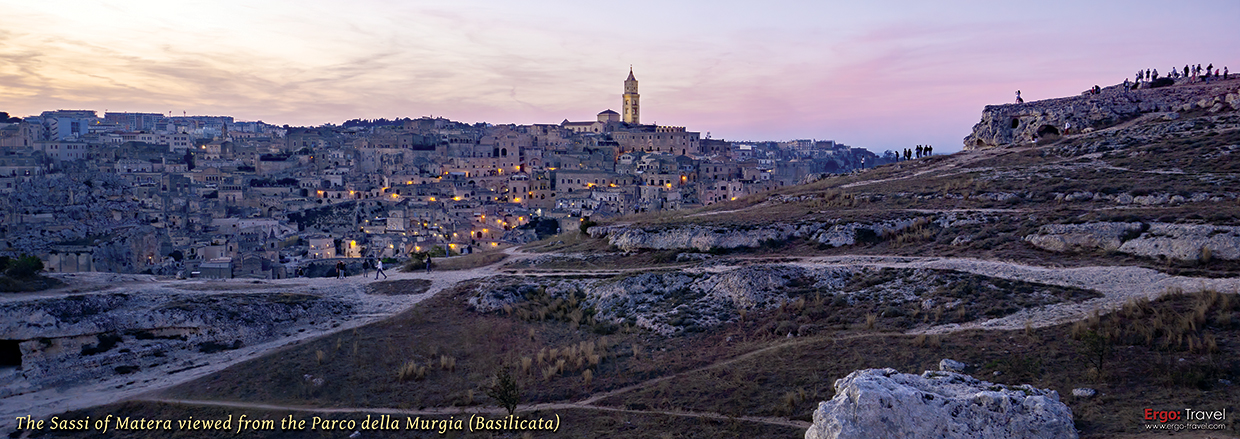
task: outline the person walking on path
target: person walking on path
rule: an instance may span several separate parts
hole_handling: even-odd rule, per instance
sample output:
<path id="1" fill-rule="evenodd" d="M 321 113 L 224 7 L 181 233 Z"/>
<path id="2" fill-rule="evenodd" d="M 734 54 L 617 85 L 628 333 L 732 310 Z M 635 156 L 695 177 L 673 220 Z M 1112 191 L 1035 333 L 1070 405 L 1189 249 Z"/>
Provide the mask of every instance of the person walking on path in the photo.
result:
<path id="1" fill-rule="evenodd" d="M 432 267 L 432 263 L 431 258 L 428 254 L 426 261 L 426 273 L 431 273 Z"/>
<path id="2" fill-rule="evenodd" d="M 377 261 L 375 265 L 376 269 L 376 275 L 375 279 L 377 280 L 378 279 L 380 274 L 382 274 L 385 280 L 387 278 L 386 274 L 384 271 L 383 261 L 381 259 Z"/>

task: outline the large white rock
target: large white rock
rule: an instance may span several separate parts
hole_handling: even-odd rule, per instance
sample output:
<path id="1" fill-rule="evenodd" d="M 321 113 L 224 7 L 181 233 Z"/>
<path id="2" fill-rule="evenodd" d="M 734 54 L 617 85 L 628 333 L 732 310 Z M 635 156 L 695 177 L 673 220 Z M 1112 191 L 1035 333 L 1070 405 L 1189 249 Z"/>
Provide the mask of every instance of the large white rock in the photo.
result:
<path id="1" fill-rule="evenodd" d="M 805 439 L 883 438 L 1077 438 L 1070 409 L 1060 401 L 1057 392 L 1028 386 L 1010 387 L 988 383 L 960 373 L 928 371 L 921 375 L 902 374 L 893 369 L 870 369 L 856 371 L 835 382 L 836 397 L 821 403 L 813 415 L 813 423 L 805 435 Z"/>
<path id="2" fill-rule="evenodd" d="M 942 359 L 939 364 L 939 371 L 959 372 L 963 372 L 967 365 L 961 362 L 949 359 Z"/>

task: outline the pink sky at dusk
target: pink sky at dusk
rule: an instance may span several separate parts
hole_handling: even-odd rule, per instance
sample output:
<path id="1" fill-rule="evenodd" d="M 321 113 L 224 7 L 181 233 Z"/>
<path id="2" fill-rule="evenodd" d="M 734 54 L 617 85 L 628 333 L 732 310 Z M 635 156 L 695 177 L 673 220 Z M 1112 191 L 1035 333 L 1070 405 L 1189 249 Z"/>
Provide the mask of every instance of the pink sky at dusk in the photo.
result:
<path id="1" fill-rule="evenodd" d="M 1232 0 L 1173 2 L 720 2 L 410 2 L 361 0 L 352 2 L 139 1 L 25 2 L 8 5 L 0 16 L 0 111 L 31 116 L 46 110 L 69 109 L 224 115 L 276 124 L 315 125 L 357 118 L 440 116 L 464 122 L 557 123 L 563 120 L 592 120 L 601 109 L 619 110 L 622 84 L 631 63 L 640 82 L 643 122 L 682 126 L 728 140 L 830 139 L 879 151 L 932 143 L 938 152 L 956 151 L 986 105 L 1010 102 L 1019 88 L 1027 100 L 1073 95 L 1091 86 L 1116 84 L 1144 67 L 1166 72 L 1189 63 L 1240 68 L 1240 3 Z"/>

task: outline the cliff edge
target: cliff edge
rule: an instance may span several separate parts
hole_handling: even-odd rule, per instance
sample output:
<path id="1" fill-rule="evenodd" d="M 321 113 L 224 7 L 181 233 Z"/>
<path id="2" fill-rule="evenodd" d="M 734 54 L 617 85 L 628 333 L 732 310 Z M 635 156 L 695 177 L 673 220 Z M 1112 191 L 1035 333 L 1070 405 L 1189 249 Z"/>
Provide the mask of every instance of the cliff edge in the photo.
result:
<path id="1" fill-rule="evenodd" d="M 981 120 L 964 139 L 964 150 L 972 150 L 1031 143 L 1041 140 L 1050 140 L 1065 135 L 1091 132 L 1116 126 L 1152 113 L 1163 113 L 1162 117 L 1152 118 L 1157 121 L 1177 120 L 1183 113 L 1215 114 L 1240 111 L 1240 77 L 1206 83 L 1179 83 L 1166 87 L 1129 90 L 1120 85 L 1104 88 L 1097 94 L 1087 92 L 1079 96 L 1052 99 L 1013 104 L 989 105 L 984 108 Z"/>

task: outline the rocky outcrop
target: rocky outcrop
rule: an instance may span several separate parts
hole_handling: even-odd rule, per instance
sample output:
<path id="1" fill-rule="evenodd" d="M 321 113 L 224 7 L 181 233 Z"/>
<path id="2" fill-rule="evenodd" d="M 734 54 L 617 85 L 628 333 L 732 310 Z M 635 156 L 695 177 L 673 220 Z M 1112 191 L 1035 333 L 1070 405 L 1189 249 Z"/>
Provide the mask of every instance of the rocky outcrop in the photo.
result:
<path id="1" fill-rule="evenodd" d="M 1089 223 L 1070 225 L 1043 225 L 1037 234 L 1026 236 L 1024 240 L 1037 247 L 1054 252 L 1113 251 L 1147 257 L 1161 257 L 1179 260 L 1194 261 L 1206 259 L 1218 259 L 1235 260 L 1240 259 L 1240 227 L 1230 226 L 1154 223 L 1150 224 L 1136 223 Z"/>
<path id="2" fill-rule="evenodd" d="M 655 230 L 649 230 L 624 226 L 600 226 L 592 227 L 587 231 L 592 238 L 600 238 L 606 236 L 611 244 L 625 251 L 631 251 L 641 249 L 695 249 L 701 251 L 708 251 L 714 249 L 727 249 L 743 247 L 759 247 L 765 242 L 784 240 L 817 228 L 821 225 L 808 225 L 772 224 L 763 226 L 745 229 L 725 227 L 708 227 L 696 225 L 679 226 Z"/>
<path id="3" fill-rule="evenodd" d="M 307 294 L 283 293 L 213 294 L 158 289 L 150 291 L 86 294 L 0 304 L 0 332 L 5 339 L 20 340 L 21 362 L 20 387 L 0 385 L 0 397 L 48 386 L 69 385 L 138 369 L 171 368 L 175 359 L 195 353 L 211 353 L 254 345 L 286 336 L 291 332 L 338 319 L 352 311 L 352 305 L 336 298 Z"/>
<path id="4" fill-rule="evenodd" d="M 990 105 L 984 108 L 981 120 L 964 140 L 964 149 L 968 150 L 1027 143 L 1042 137 L 1063 135 L 1070 124 L 1072 133 L 1095 130 L 1112 126 L 1148 113 L 1164 113 L 1160 120 L 1176 120 L 1181 112 L 1200 110 L 1215 113 L 1240 110 L 1240 81 L 1224 81 L 1206 85 L 1183 85 L 1153 89 L 1125 90 L 1121 87 L 1109 87 L 1096 95 L 1090 94 L 1018 104 Z"/>
<path id="5" fill-rule="evenodd" d="M 720 272 L 693 273 L 679 272 L 644 272 L 621 278 L 536 280 L 506 277 L 494 278 L 478 282 L 475 287 L 478 294 L 466 300 L 470 307 L 479 312 L 491 312 L 524 302 L 528 294 L 539 290 L 557 298 L 567 298 L 571 293 L 582 292 L 581 306 L 595 309 L 597 320 L 618 323 L 628 323 L 665 335 L 702 330 L 735 319 L 741 310 L 770 309 L 791 301 L 789 293 L 796 290 L 812 289 L 824 291 L 840 291 L 854 274 L 852 269 L 842 267 L 812 268 L 778 264 L 741 267 Z"/>
<path id="6" fill-rule="evenodd" d="M 1153 223 L 1147 232 L 1136 238 L 1127 241 L 1119 248 L 1120 252 L 1149 257 L 1164 257 L 1172 259 L 1193 261 L 1207 259 L 1218 259 L 1235 260 L 1240 259 L 1240 227 L 1228 226 L 1194 225 Z"/>
<path id="7" fill-rule="evenodd" d="M 928 219 L 909 218 L 875 223 L 832 223 L 826 222 L 798 224 L 778 223 L 753 227 L 710 227 L 698 225 L 673 226 L 660 229 L 647 229 L 621 225 L 592 227 L 587 231 L 592 238 L 607 238 L 610 244 L 626 251 L 647 249 L 660 250 L 689 250 L 706 251 L 747 247 L 755 248 L 770 242 L 779 242 L 792 238 L 804 238 L 810 241 L 833 247 L 855 245 L 857 241 L 871 239 L 876 241 L 921 223 L 928 224 Z M 943 217 L 937 221 L 946 224 Z M 956 221 L 953 214 L 951 221 Z"/>
<path id="8" fill-rule="evenodd" d="M 1100 249 L 1106 251 L 1113 251 L 1118 250 L 1125 240 L 1129 239 L 1142 231 L 1144 226 L 1140 223 L 1090 223 L 1088 224 L 1055 224 L 1042 226 L 1037 234 L 1027 236 L 1025 240 L 1035 246 L 1047 250 L 1057 252 L 1090 251 Z"/>
<path id="9" fill-rule="evenodd" d="M 813 414 L 813 423 L 805 435 L 805 439 L 885 438 L 1078 438 L 1070 409 L 1060 401 L 1057 392 L 1027 385 L 1011 387 L 989 383 L 960 373 L 927 371 L 921 375 L 902 374 L 893 369 L 870 369 L 856 371 L 835 382 L 836 395 L 832 400 L 823 402 Z"/>

